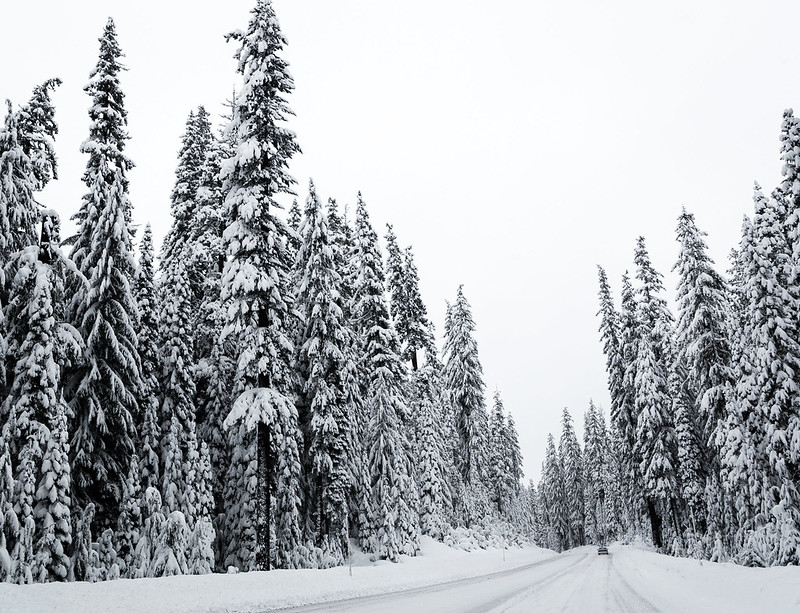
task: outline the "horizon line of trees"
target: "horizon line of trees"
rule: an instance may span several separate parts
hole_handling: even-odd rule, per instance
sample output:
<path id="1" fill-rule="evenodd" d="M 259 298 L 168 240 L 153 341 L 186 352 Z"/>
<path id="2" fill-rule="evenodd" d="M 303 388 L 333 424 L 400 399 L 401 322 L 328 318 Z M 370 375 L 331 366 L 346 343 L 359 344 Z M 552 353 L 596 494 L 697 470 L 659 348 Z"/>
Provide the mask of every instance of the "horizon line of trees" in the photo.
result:
<path id="1" fill-rule="evenodd" d="M 292 112 L 285 100 L 294 87 L 282 54 L 285 44 L 270 0 L 257 0 L 246 30 L 233 33 L 240 86 L 229 103 L 230 115 L 217 133 L 202 106 L 188 115 L 171 198 L 172 223 L 156 260 L 149 225 L 136 237 L 127 173 L 134 163 L 125 155 L 127 116 L 119 76 L 124 69 L 113 20 L 109 19 L 101 36 L 99 58 L 85 90 L 91 99 L 89 136 L 80 149 L 86 155 L 85 194 L 75 215 L 76 233 L 62 241 L 58 214 L 38 203 L 37 194 L 57 175 L 55 110 L 49 97 L 59 79 L 38 86 L 26 106 L 8 109 L 0 135 L 0 579 L 20 583 L 155 576 L 220 571 L 333 566 L 344 563 L 352 536 L 362 549 L 389 560 L 418 553 L 421 534 L 451 543 L 458 540 L 520 542 L 533 536 L 531 499 L 521 483 L 522 461 L 515 423 L 496 392 L 492 413 L 486 411 L 483 380 L 470 306 L 461 288 L 447 309 L 441 361 L 421 294 L 412 248 L 401 249 L 390 225 L 386 234 L 386 263 L 360 193 L 353 221 L 332 198 L 324 205 L 311 181 L 303 207 L 295 201 L 285 216 L 279 200 L 294 193 L 287 163 L 300 149 L 286 123 Z"/>

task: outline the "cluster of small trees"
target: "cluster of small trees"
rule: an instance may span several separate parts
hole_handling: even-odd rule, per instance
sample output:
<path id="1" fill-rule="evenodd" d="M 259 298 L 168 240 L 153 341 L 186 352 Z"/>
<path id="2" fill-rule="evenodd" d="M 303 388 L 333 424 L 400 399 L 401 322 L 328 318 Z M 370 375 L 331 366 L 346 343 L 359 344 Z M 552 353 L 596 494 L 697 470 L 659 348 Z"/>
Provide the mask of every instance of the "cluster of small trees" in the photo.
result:
<path id="1" fill-rule="evenodd" d="M 677 274 L 677 318 L 672 315 L 663 296 L 662 277 L 652 266 L 642 237 L 637 242 L 634 259 L 638 286 L 634 287 L 627 273 L 623 276 L 620 308 L 616 309 L 605 271 L 599 267 L 601 332 L 611 397 L 611 424 L 609 432 L 592 406 L 587 414 L 583 461 L 571 442 L 566 412 L 564 433 L 558 455 L 551 438 L 539 493 L 541 515 L 549 544 L 555 548 L 574 546 L 607 535 L 626 538 L 646 534 L 661 551 L 757 566 L 800 564 L 800 398 L 800 123 L 791 110 L 784 113 L 780 139 L 783 182 L 767 197 L 756 183 L 753 218 L 745 217 L 739 247 L 732 252 L 727 279 L 716 271 L 692 214 L 684 210 L 679 218 L 676 237 L 681 249 L 673 269 Z M 606 534 L 595 534 L 597 504 L 603 504 Z"/>
<path id="2" fill-rule="evenodd" d="M 470 309 L 461 289 L 447 311 L 443 360 L 439 362 L 411 248 L 401 250 L 389 226 L 386 264 L 360 193 L 353 222 L 333 199 L 323 205 L 311 182 L 303 210 L 295 201 L 284 219 L 280 199 L 293 191 L 287 163 L 299 148 L 285 121 L 292 114 L 285 99 L 294 87 L 281 54 L 284 43 L 270 0 L 258 0 L 246 31 L 234 33 L 241 84 L 230 105 L 230 118 L 217 135 L 203 106 L 188 115 L 171 200 L 173 221 L 156 262 L 149 225 L 140 234 L 138 263 L 132 255 L 136 234 L 128 192 L 127 115 L 119 79 L 121 51 L 110 19 L 100 39 L 100 57 L 86 90 L 92 100 L 90 133 L 81 150 L 89 156 L 83 179 L 88 190 L 76 215 L 76 235 L 61 241 L 58 215 L 40 205 L 35 196 L 56 174 L 54 109 L 49 98 L 57 79 L 38 87 L 28 105 L 8 111 L 0 136 L 0 356 L 0 580 L 19 582 L 105 579 L 209 572 L 233 566 L 241 570 L 330 566 L 344 562 L 351 534 L 363 549 L 390 560 L 418 553 L 421 533 L 444 539 L 452 527 L 474 528 L 503 520 L 520 534 L 528 525 L 516 428 L 497 395 L 491 417 L 484 406 L 484 387 Z"/>

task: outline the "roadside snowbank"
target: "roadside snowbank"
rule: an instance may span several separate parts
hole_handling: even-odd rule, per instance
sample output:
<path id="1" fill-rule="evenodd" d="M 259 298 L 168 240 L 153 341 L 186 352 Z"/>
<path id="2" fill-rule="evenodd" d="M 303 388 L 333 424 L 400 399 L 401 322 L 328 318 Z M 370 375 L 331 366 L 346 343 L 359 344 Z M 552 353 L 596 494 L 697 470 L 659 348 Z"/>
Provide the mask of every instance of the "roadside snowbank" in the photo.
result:
<path id="1" fill-rule="evenodd" d="M 229 575 L 184 576 L 153 579 L 122 579 L 103 583 L 39 584 L 24 586 L 0 584 L 0 613 L 86 613 L 91 612 L 118 613 L 197 613 L 248 612 L 383 593 L 485 574 L 508 569 L 539 561 L 556 554 L 552 551 L 535 548 L 492 549 L 468 552 L 451 548 L 427 537 L 422 537 L 422 555 L 416 558 L 402 557 L 398 565 L 384 561 L 372 562 L 364 554 L 354 554 L 352 577 L 347 566 L 323 570 L 287 570 Z"/>
<path id="2" fill-rule="evenodd" d="M 615 545 L 610 548 L 611 558 L 615 568 L 635 590 L 665 613 L 673 613 L 722 611 L 726 613 L 779 613 L 800 612 L 800 567 L 749 568 L 727 563 L 713 563 L 694 559 L 678 558 L 662 555 L 634 546 Z"/>

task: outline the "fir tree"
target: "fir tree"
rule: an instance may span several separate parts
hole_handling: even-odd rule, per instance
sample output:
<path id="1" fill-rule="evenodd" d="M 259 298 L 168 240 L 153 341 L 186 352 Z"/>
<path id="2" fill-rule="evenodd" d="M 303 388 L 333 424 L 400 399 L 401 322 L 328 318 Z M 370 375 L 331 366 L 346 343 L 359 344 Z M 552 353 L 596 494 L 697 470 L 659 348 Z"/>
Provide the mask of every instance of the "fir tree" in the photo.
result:
<path id="1" fill-rule="evenodd" d="M 638 238 L 634 259 L 637 267 L 636 276 L 641 285 L 638 291 L 637 317 L 639 329 L 634 378 L 635 406 L 637 416 L 636 433 L 636 447 L 642 479 L 644 496 L 648 511 L 654 543 L 660 548 L 663 544 L 663 516 L 671 512 L 676 533 L 680 532 L 676 506 L 677 494 L 677 451 L 668 385 L 669 369 L 672 363 L 671 328 L 673 318 L 660 294 L 663 290 L 662 277 L 652 266 L 642 237 Z"/>
<path id="2" fill-rule="evenodd" d="M 51 179 L 57 179 L 57 162 L 53 140 L 58 132 L 58 126 L 55 120 L 55 110 L 50 97 L 51 91 L 62 84 L 59 78 L 52 78 L 35 87 L 29 102 L 18 111 L 18 124 L 20 132 L 20 143 L 25 154 L 31 161 L 35 183 L 35 191 L 40 191 L 48 184 Z"/>
<path id="3" fill-rule="evenodd" d="M 563 469 L 564 479 L 564 493 L 568 516 L 567 535 L 568 546 L 573 547 L 585 545 L 584 525 L 585 515 L 583 494 L 585 485 L 584 481 L 582 453 L 572 423 L 572 419 L 566 407 L 562 414 L 562 433 L 559 443 L 559 455 Z"/>
<path id="4" fill-rule="evenodd" d="M 117 563 L 119 567 L 121 576 L 128 578 L 134 578 L 136 571 L 136 550 L 143 528 L 143 522 L 141 505 L 143 501 L 142 486 L 138 459 L 133 455 L 129 468 L 124 490 L 123 500 L 114 538 L 115 548 L 117 555 Z"/>
<path id="5" fill-rule="evenodd" d="M 750 498 L 741 502 L 740 511 L 744 511 L 743 527 L 750 528 L 751 549 L 753 537 L 764 540 L 767 551 L 773 552 L 779 564 L 798 563 L 798 554 L 796 548 L 797 536 L 800 503 L 795 480 L 797 464 L 789 449 L 792 421 L 798 415 L 798 395 L 795 374 L 800 366 L 800 351 L 796 339 L 796 305 L 787 287 L 787 263 L 789 255 L 781 225 L 777 202 L 764 197 L 756 185 L 752 241 L 743 241 L 742 252 L 746 268 L 749 323 L 745 330 L 748 340 L 747 352 L 743 354 L 743 377 L 737 387 L 738 423 L 729 427 L 727 446 L 730 485 L 737 489 L 743 486 Z"/>
<path id="6" fill-rule="evenodd" d="M 458 435 L 458 465 L 465 483 L 469 486 L 482 484 L 482 474 L 486 469 L 484 456 L 485 442 L 487 435 L 487 417 L 484 405 L 484 392 L 483 373 L 478 354 L 477 344 L 474 338 L 475 326 L 469 305 L 460 286 L 458 290 L 457 298 L 450 311 L 450 324 L 445 330 L 444 352 L 445 356 L 444 377 L 450 400 L 454 407 L 456 428 Z"/>
<path id="7" fill-rule="evenodd" d="M 69 318 L 80 331 L 86 343 L 85 359 L 72 371 L 69 385 L 71 410 L 74 414 L 70 452 L 75 498 L 81 504 L 93 501 L 97 506 L 99 525 L 108 526 L 118 515 L 126 469 L 134 449 L 134 416 L 138 410 L 135 393 L 141 386 L 136 330 L 137 307 L 131 291 L 135 267 L 131 246 L 131 210 L 126 173 L 132 164 L 124 155 L 126 112 L 122 104 L 123 96 L 118 80 L 120 51 L 113 21 L 109 20 L 100 41 L 100 57 L 86 90 L 92 98 L 90 134 L 81 149 L 90 156 L 83 179 L 89 190 L 76 217 L 79 223 L 78 234 L 73 246 L 72 259 L 87 281 L 87 286 L 80 286 L 73 296 Z"/>
<path id="8" fill-rule="evenodd" d="M 343 559 L 345 524 L 347 520 L 346 493 L 349 487 L 350 433 L 351 408 L 345 405 L 345 384 L 347 343 L 342 298 L 339 289 L 343 282 L 335 267 L 334 253 L 337 247 L 329 238 L 327 217 L 322 209 L 312 181 L 310 185 L 301 232 L 302 240 L 297 260 L 300 274 L 297 303 L 303 314 L 303 324 L 300 340 L 298 366 L 300 372 L 302 405 L 307 408 L 309 415 L 306 437 L 312 483 L 311 498 L 318 545 L 327 539 L 333 556 Z"/>
<path id="9" fill-rule="evenodd" d="M 512 471 L 511 464 L 512 460 L 511 453 L 502 402 L 499 391 L 495 391 L 493 409 L 489 421 L 489 481 L 491 485 L 490 496 L 498 514 L 502 517 L 508 515 L 514 494 L 510 486 L 513 482 L 508 481 Z"/>
<path id="10" fill-rule="evenodd" d="M 384 294 L 384 278 L 376 235 L 370 223 L 365 204 L 359 194 L 356 218 L 356 246 L 355 258 L 358 265 L 358 274 L 354 295 L 354 315 L 361 334 L 362 344 L 359 352 L 367 386 L 364 393 L 364 409 L 370 417 L 366 432 L 373 503 L 373 530 L 376 553 L 395 562 L 399 553 L 414 555 L 419 551 L 419 531 L 416 507 L 416 487 L 413 481 L 409 454 L 410 446 L 407 436 L 408 407 L 403 395 L 404 369 L 398 353 L 398 342 Z"/>
<path id="11" fill-rule="evenodd" d="M 229 302 L 228 317 L 222 336 L 235 338 L 238 344 L 238 362 L 235 389 L 241 394 L 234 405 L 241 407 L 241 413 L 259 417 L 245 431 L 255 431 L 255 449 L 242 455 L 244 461 L 254 452 L 258 469 L 255 515 L 238 517 L 240 534 L 252 521 L 255 526 L 255 569 L 269 569 L 271 496 L 276 485 L 282 485 L 276 470 L 276 454 L 282 450 L 296 453 L 299 436 L 296 408 L 285 395 L 292 387 L 290 367 L 293 348 L 287 332 L 291 309 L 288 287 L 289 268 L 288 227 L 272 210 L 279 208 L 276 195 L 290 193 L 294 181 L 287 171 L 288 161 L 299 150 L 294 134 L 283 125 L 291 112 L 285 99 L 294 86 L 282 53 L 285 42 L 270 0 L 258 0 L 246 31 L 233 33 L 228 38 L 241 42 L 236 57 L 243 84 L 233 105 L 233 116 L 227 131 L 236 139 L 235 156 L 228 161 L 223 172 L 226 214 L 230 222 L 225 232 L 228 255 L 222 278 L 222 299 Z M 297 489 L 292 488 L 276 491 L 279 506 L 293 518 L 299 504 Z M 296 545 L 297 530 L 293 524 L 279 544 L 279 555 L 288 555 Z M 299 471 L 297 455 L 286 458 L 288 471 Z M 247 439 L 234 441 L 237 446 L 252 449 L 253 444 Z M 248 410 L 242 406 L 247 401 L 252 405 Z"/>
<path id="12" fill-rule="evenodd" d="M 175 185 L 172 191 L 171 202 L 172 224 L 165 237 L 162 246 L 160 261 L 161 271 L 166 271 L 173 267 L 177 260 L 183 259 L 186 264 L 187 255 L 184 251 L 185 244 L 195 241 L 196 219 L 198 211 L 198 191 L 203 183 L 206 159 L 213 140 L 209 115 L 201 105 L 196 112 L 191 111 L 187 119 L 178 160 Z M 193 278 L 192 281 L 201 281 Z"/>
<path id="13" fill-rule="evenodd" d="M 416 378 L 418 391 L 416 395 L 420 403 L 417 411 L 419 430 L 417 449 L 419 456 L 417 475 L 420 503 L 419 512 L 421 533 L 439 539 L 443 538 L 446 528 L 445 511 L 448 495 L 446 479 L 447 473 L 445 442 L 442 435 L 442 409 L 436 394 L 438 380 L 434 367 L 433 356 L 429 356 L 428 361 L 419 372 Z"/>
<path id="14" fill-rule="evenodd" d="M 13 254 L 28 246 L 36 243 L 36 230 L 39 214 L 39 207 L 35 200 L 34 193 L 37 188 L 34 166 L 31 159 L 23 148 L 24 134 L 21 129 L 18 114 L 13 112 L 9 101 L 4 124 L 0 132 L 0 264 L 4 268 Z"/>
<path id="15" fill-rule="evenodd" d="M 36 494 L 36 505 L 34 509 L 34 515 L 38 525 L 37 530 L 39 534 L 35 548 L 37 565 L 40 569 L 38 581 L 63 581 L 67 579 L 70 563 L 68 555 L 72 541 L 71 512 L 71 482 L 68 458 L 68 440 L 66 406 L 61 398 L 53 408 L 50 418 L 47 446 L 42 460 L 41 477 Z"/>
<path id="16" fill-rule="evenodd" d="M 158 419 L 159 405 L 159 387 L 158 378 L 161 372 L 157 341 L 158 334 L 157 319 L 157 304 L 154 277 L 152 234 L 150 224 L 146 224 L 139 247 L 140 257 L 134 284 L 134 292 L 139 314 L 139 325 L 137 330 L 138 348 L 141 361 L 141 386 L 138 391 L 137 397 L 140 414 L 137 425 L 139 458 L 141 463 L 141 483 L 144 490 L 151 486 L 157 486 L 160 482 L 160 471 L 158 451 L 161 438 L 161 425 Z"/>
<path id="17" fill-rule="evenodd" d="M 678 295 L 678 319 L 676 333 L 677 342 L 684 352 L 679 358 L 686 367 L 697 401 L 696 407 L 703 419 L 702 430 L 704 446 L 711 446 L 720 424 L 725 417 L 725 394 L 733 383 L 733 375 L 731 368 L 732 351 L 728 337 L 727 289 L 724 280 L 713 268 L 713 262 L 706 253 L 707 247 L 703 239 L 704 233 L 697 229 L 693 215 L 684 210 L 678 220 L 677 239 L 681 246 L 680 256 L 673 269 L 679 274 Z"/>
<path id="18" fill-rule="evenodd" d="M 561 461 L 556 451 L 554 440 L 551 433 L 548 438 L 545 460 L 542 469 L 542 476 L 539 491 L 542 509 L 542 517 L 546 534 L 544 538 L 547 547 L 560 552 L 566 548 L 567 535 L 569 524 L 569 514 L 564 485 L 564 473 Z"/>

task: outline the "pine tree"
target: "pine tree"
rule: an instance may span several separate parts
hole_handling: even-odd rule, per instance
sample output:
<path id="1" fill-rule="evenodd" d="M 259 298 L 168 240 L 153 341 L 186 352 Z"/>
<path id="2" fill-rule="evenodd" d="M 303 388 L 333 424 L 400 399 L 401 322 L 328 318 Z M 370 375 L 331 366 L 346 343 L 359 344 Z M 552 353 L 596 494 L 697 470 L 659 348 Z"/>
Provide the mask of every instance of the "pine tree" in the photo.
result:
<path id="1" fill-rule="evenodd" d="M 453 407 L 458 440 L 457 446 L 458 466 L 467 487 L 473 490 L 479 520 L 483 494 L 483 475 L 486 470 L 485 449 L 488 421 L 484 403 L 482 369 L 474 336 L 475 326 L 469 305 L 460 286 L 458 290 L 457 298 L 450 310 L 449 325 L 445 329 L 444 351 L 445 357 L 444 376 L 446 389 Z M 474 518 L 467 518 L 468 524 Z"/>
<path id="2" fill-rule="evenodd" d="M 539 491 L 543 513 L 542 517 L 546 534 L 544 539 L 547 547 L 559 552 L 564 550 L 567 546 L 567 536 L 569 524 L 569 512 L 567 505 L 564 483 L 564 470 L 555 448 L 554 438 L 549 434 L 545 459 L 542 469 L 542 476 Z"/>
<path id="3" fill-rule="evenodd" d="M 359 193 L 356 217 L 356 248 L 355 257 L 358 267 L 353 310 L 362 341 L 360 351 L 362 372 L 367 383 L 364 393 L 364 408 L 369 421 L 366 432 L 374 516 L 372 520 L 375 552 L 395 562 L 399 553 L 414 555 L 419 551 L 419 530 L 416 506 L 416 486 L 413 482 L 407 435 L 408 409 L 403 392 L 405 373 L 398 353 L 399 346 L 384 294 L 384 279 L 376 233 L 370 223 L 365 205 Z"/>
<path id="4" fill-rule="evenodd" d="M 637 319 L 640 330 L 636 357 L 634 387 L 637 418 L 636 433 L 636 450 L 643 482 L 643 491 L 648 510 L 654 544 L 660 548 L 663 544 L 663 516 L 672 512 L 673 524 L 676 533 L 680 533 L 676 504 L 677 496 L 677 451 L 668 385 L 669 368 L 672 363 L 671 331 L 672 317 L 663 298 L 659 295 L 663 289 L 661 276 L 652 266 L 642 237 L 638 238 L 634 258 L 637 268 L 636 276 L 641 285 L 638 291 Z"/>
<path id="5" fill-rule="evenodd" d="M 510 488 L 514 496 L 518 496 L 521 492 L 522 484 L 522 479 L 524 475 L 522 468 L 523 460 L 519 442 L 518 432 L 512 415 L 509 411 L 506 418 L 507 447 L 510 453 L 509 475 L 506 477 L 509 481 Z"/>
<path id="6" fill-rule="evenodd" d="M 66 406 L 62 397 L 53 408 L 50 418 L 47 446 L 42 460 L 41 477 L 36 494 L 36 504 L 34 511 L 39 536 L 35 545 L 36 563 L 39 569 L 38 581 L 63 581 L 67 579 L 70 563 L 68 555 L 72 541 L 71 514 L 71 481 L 68 457 L 68 440 Z"/>
<path id="7" fill-rule="evenodd" d="M 18 470 L 18 488 L 15 505 L 15 514 L 18 519 L 17 531 L 15 535 L 15 544 L 11 554 L 12 567 L 10 581 L 19 584 L 33 584 L 35 523 L 34 517 L 35 481 L 36 469 L 35 464 L 41 453 L 36 437 L 31 437 L 22 449 Z"/>
<path id="8" fill-rule="evenodd" d="M 687 503 L 694 534 L 708 530 L 705 514 L 714 531 L 724 530 L 726 507 L 714 503 L 720 488 L 720 448 L 727 412 L 726 404 L 734 389 L 733 350 L 728 337 L 730 331 L 728 289 L 723 279 L 713 268 L 713 262 L 706 253 L 705 234 L 697 229 L 693 215 L 684 209 L 678 221 L 677 239 L 681 246 L 679 257 L 672 269 L 678 272 L 678 319 L 676 333 L 676 361 L 670 381 L 678 447 L 679 474 L 683 499 Z M 703 500 L 708 492 L 713 497 L 707 501 Z"/>
<path id="9" fill-rule="evenodd" d="M 728 337 L 727 289 L 724 280 L 713 268 L 713 262 L 706 253 L 707 247 L 703 239 L 704 233 L 697 229 L 693 215 L 684 210 L 678 220 L 677 239 L 681 246 L 680 256 L 673 269 L 679 274 L 678 295 L 678 319 L 676 333 L 677 342 L 684 352 L 679 358 L 686 367 L 697 402 L 696 408 L 703 418 L 702 429 L 704 447 L 710 447 L 725 416 L 725 394 L 733 383 L 733 374 L 731 368 L 732 351 Z"/>
<path id="10" fill-rule="evenodd" d="M 740 525 L 750 531 L 748 547 L 753 548 L 752 538 L 760 539 L 775 558 L 766 562 L 798 563 L 797 536 L 800 502 L 795 479 L 797 464 L 789 449 L 791 421 L 798 414 L 798 392 L 794 374 L 800 367 L 800 351 L 796 339 L 796 304 L 787 288 L 789 250 L 782 229 L 778 202 L 764 197 L 756 185 L 752 240 L 743 240 L 741 252 L 746 266 L 749 322 L 745 329 L 748 340 L 747 350 L 743 355 L 743 377 L 737 387 L 738 411 L 731 415 L 738 423 L 729 424 L 726 446 L 729 484 L 734 492 L 741 489 L 749 494 L 749 500 L 740 498 Z"/>
<path id="11" fill-rule="evenodd" d="M 25 155 L 31 160 L 35 182 L 35 191 L 40 191 L 48 184 L 51 179 L 57 179 L 57 160 L 55 154 L 54 139 L 58 131 L 58 126 L 55 120 L 55 110 L 50 97 L 51 91 L 62 84 L 59 78 L 52 78 L 35 87 L 29 102 L 17 112 L 20 142 Z"/>
<path id="12" fill-rule="evenodd" d="M 187 119 L 176 171 L 176 180 L 171 197 L 172 224 L 165 237 L 162 246 L 160 261 L 161 271 L 167 271 L 175 265 L 176 261 L 182 259 L 187 263 L 187 255 L 184 251 L 185 245 L 194 242 L 197 225 L 196 220 L 198 212 L 198 191 L 203 184 L 205 163 L 213 138 L 208 112 L 201 105 L 196 112 L 191 111 Z M 192 273 L 198 272 L 190 265 L 192 281 L 200 282 Z"/>
<path id="13" fill-rule="evenodd" d="M 419 551 L 419 530 L 416 499 L 416 486 L 411 476 L 411 463 L 406 450 L 407 446 L 397 417 L 398 413 L 397 406 L 404 402 L 389 368 L 383 367 L 377 370 L 369 389 L 368 404 L 372 417 L 367 431 L 374 506 L 375 554 L 397 563 L 399 554 L 416 555 Z"/>
<path id="14" fill-rule="evenodd" d="M 442 435 L 442 406 L 437 401 L 438 380 L 433 356 L 429 356 L 427 362 L 419 371 L 415 378 L 417 391 L 415 395 L 419 400 L 419 405 L 417 410 L 419 431 L 417 446 L 418 460 L 417 477 L 420 495 L 420 503 L 419 512 L 421 533 L 442 540 L 446 530 L 445 510 L 448 496 L 446 479 L 447 471 L 445 442 Z"/>
<path id="15" fill-rule="evenodd" d="M 23 144 L 25 136 L 20 125 L 19 115 L 13 112 L 10 102 L 3 127 L 0 131 L 0 264 L 4 269 L 12 255 L 25 247 L 36 243 L 36 230 L 39 214 L 39 207 L 35 200 L 34 193 L 37 188 L 34 163 L 24 149 Z"/>
<path id="16" fill-rule="evenodd" d="M 292 524 L 279 545 L 279 555 L 287 555 L 298 545 L 295 513 L 299 503 L 295 480 L 299 470 L 298 455 L 281 458 L 279 452 L 296 453 L 299 436 L 296 408 L 285 395 L 292 388 L 290 367 L 293 348 L 287 333 L 290 317 L 288 227 L 272 211 L 279 206 L 275 196 L 290 192 L 294 181 L 287 171 L 288 161 L 299 150 L 294 134 L 283 125 L 291 112 L 285 99 L 294 87 L 282 54 L 285 43 L 270 0 L 258 0 L 246 31 L 228 35 L 241 45 L 235 56 L 244 82 L 234 101 L 232 120 L 228 130 L 236 139 L 236 153 L 225 167 L 223 179 L 226 196 L 226 215 L 230 222 L 225 232 L 228 254 L 222 279 L 222 300 L 229 300 L 228 318 L 222 335 L 237 338 L 239 355 L 235 388 L 240 394 L 227 421 L 231 424 L 237 407 L 241 407 L 239 415 L 256 416 L 260 421 L 249 424 L 247 431 L 255 430 L 255 455 L 257 463 L 257 484 L 255 516 L 241 519 L 244 526 L 251 521 L 255 524 L 255 569 L 269 569 L 271 496 L 273 489 L 284 484 L 276 471 L 276 460 L 287 461 L 291 487 L 277 491 L 277 506 Z M 238 440 L 238 446 L 251 447 L 248 440 Z"/>
<path id="17" fill-rule="evenodd" d="M 165 503 L 170 511 L 181 511 L 190 528 L 194 526 L 194 516 L 188 505 L 196 495 L 187 471 L 189 447 L 193 444 L 195 455 L 197 451 L 194 396 L 195 390 L 193 367 L 194 359 L 192 327 L 192 296 L 187 265 L 189 249 L 185 247 L 176 253 L 171 267 L 162 274 L 161 295 L 162 308 L 159 327 L 161 342 L 160 360 L 161 370 L 160 377 L 162 430 L 167 438 L 162 446 L 164 472 L 162 489 Z"/>
<path id="18" fill-rule="evenodd" d="M 404 275 L 405 285 L 407 330 L 405 338 L 405 349 L 403 355 L 404 359 L 411 362 L 412 370 L 417 370 L 419 361 L 418 352 L 422 350 L 431 355 L 436 355 L 436 350 L 432 323 L 428 320 L 426 307 L 421 297 L 419 286 L 419 276 L 410 245 L 404 252 Z"/>
<path id="19" fill-rule="evenodd" d="M 297 303 L 303 315 L 298 360 L 301 382 L 302 405 L 307 408 L 310 417 L 306 434 L 311 476 L 311 501 L 318 545 L 326 541 L 332 556 L 343 559 L 345 524 L 347 520 L 346 493 L 349 487 L 350 434 L 352 409 L 345 404 L 345 385 L 347 341 L 342 298 L 339 289 L 343 282 L 335 267 L 334 253 L 337 248 L 330 240 L 327 219 L 311 181 L 301 232 L 302 240 L 297 260 L 300 274 Z"/>
<path id="20" fill-rule="evenodd" d="M 159 393 L 158 378 L 161 372 L 157 341 L 158 332 L 157 323 L 157 304 L 154 277 L 152 234 L 150 224 L 146 224 L 139 247 L 140 257 L 134 284 L 134 292 L 139 314 L 139 325 L 137 330 L 138 348 L 141 361 L 141 378 L 142 384 L 137 393 L 137 398 L 140 414 L 137 425 L 139 458 L 141 463 L 141 486 L 143 490 L 160 483 L 160 468 L 158 452 L 161 438 L 161 425 L 158 419 L 159 405 L 158 399 Z"/>
<path id="21" fill-rule="evenodd" d="M 558 450 L 564 476 L 564 494 L 568 512 L 567 541 L 569 547 L 581 546 L 585 544 L 584 526 L 585 516 L 583 495 L 584 487 L 584 479 L 582 453 L 572 423 L 572 419 L 566 407 L 562 414 L 562 432 Z"/>
<path id="22" fill-rule="evenodd" d="M 117 560 L 121 576 L 128 578 L 135 578 L 136 568 L 136 551 L 143 528 L 143 522 L 141 505 L 143 501 L 141 474 L 137 458 L 133 455 L 125 483 L 123 500 L 114 538 Z"/>
<path id="23" fill-rule="evenodd" d="M 508 479 L 512 471 L 512 452 L 509 446 L 509 436 L 506 428 L 506 424 L 502 401 L 499 392 L 495 390 L 493 410 L 489 420 L 489 481 L 491 485 L 490 496 L 498 514 L 503 518 L 509 514 L 512 500 L 515 493 L 510 486 L 514 483 Z"/>
<path id="24" fill-rule="evenodd" d="M 70 454 L 75 498 L 82 505 L 90 501 L 97 505 L 98 520 L 101 527 L 109 526 L 118 515 L 126 469 L 134 450 L 134 416 L 139 411 L 134 393 L 141 385 L 136 331 L 137 307 L 131 291 L 135 268 L 131 245 L 131 210 L 126 173 L 132 164 L 124 155 L 126 112 L 122 104 L 123 95 L 118 80 L 120 51 L 113 21 L 109 20 L 100 41 L 100 57 L 86 90 L 92 98 L 90 134 L 81 149 L 90 156 L 83 179 L 89 189 L 76 216 L 79 226 L 71 257 L 88 282 L 75 291 L 68 317 L 80 331 L 86 343 L 85 359 L 72 371 L 69 384 L 71 409 L 74 414 Z"/>

